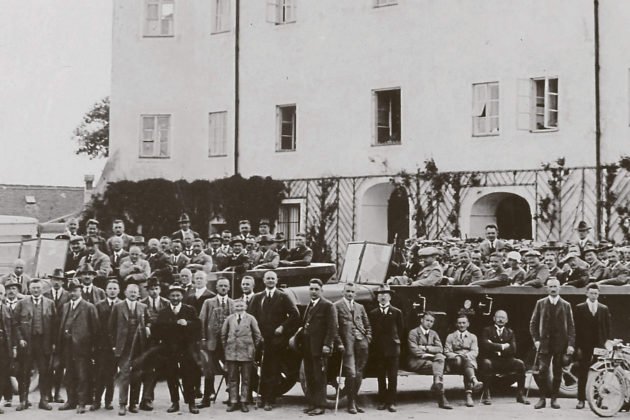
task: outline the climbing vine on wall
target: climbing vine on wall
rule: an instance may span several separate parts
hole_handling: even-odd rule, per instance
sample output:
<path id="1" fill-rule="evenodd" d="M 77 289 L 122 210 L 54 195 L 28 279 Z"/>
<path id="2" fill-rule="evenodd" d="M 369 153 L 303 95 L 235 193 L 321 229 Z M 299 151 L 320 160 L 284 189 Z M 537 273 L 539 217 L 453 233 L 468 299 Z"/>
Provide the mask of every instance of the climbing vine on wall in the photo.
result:
<path id="1" fill-rule="evenodd" d="M 549 225 L 549 237 L 553 234 L 555 228 L 557 228 L 557 237 L 562 238 L 562 191 L 563 185 L 570 173 L 569 169 L 565 167 L 565 158 L 561 157 L 550 163 L 544 163 L 541 165 L 543 170 L 548 173 L 548 178 L 547 183 L 551 192 L 539 200 L 539 212 L 533 217 Z"/>
<path id="2" fill-rule="evenodd" d="M 418 174 L 411 174 L 405 171 L 401 171 L 389 180 L 395 188 L 394 192 L 401 195 L 406 195 L 411 199 L 414 204 L 414 209 L 413 214 L 410 215 L 414 225 L 415 237 L 421 237 L 426 236 L 428 229 L 427 229 L 425 213 L 421 203 L 419 194 L 420 188 L 420 183 Z"/>
<path id="3" fill-rule="evenodd" d="M 338 181 L 335 177 L 334 178 L 320 179 L 316 181 L 319 192 L 316 197 L 319 214 L 319 218 L 316 223 L 307 227 L 307 238 L 313 251 L 313 262 L 332 262 L 332 252 L 330 247 L 326 240 L 326 234 L 335 217 L 339 204 L 339 197 L 336 191 Z M 334 193 L 334 199 L 330 199 Z"/>

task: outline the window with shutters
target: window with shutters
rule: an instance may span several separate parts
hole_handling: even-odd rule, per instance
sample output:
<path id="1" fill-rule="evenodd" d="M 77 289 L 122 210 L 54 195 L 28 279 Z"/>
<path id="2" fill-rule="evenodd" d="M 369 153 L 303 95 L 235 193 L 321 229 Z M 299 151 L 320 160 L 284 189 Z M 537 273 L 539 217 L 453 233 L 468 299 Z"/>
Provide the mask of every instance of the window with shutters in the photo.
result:
<path id="1" fill-rule="evenodd" d="M 401 93 L 400 89 L 390 89 L 374 91 L 373 95 L 375 118 L 374 141 L 374 145 L 389 145 L 401 143 Z"/>
<path id="2" fill-rule="evenodd" d="M 231 6 L 232 0 L 213 0 L 213 11 L 212 34 L 227 32 L 231 30 Z"/>
<path id="3" fill-rule="evenodd" d="M 141 115 L 141 128 L 140 149 L 139 156 L 142 158 L 170 158 L 170 125 L 171 115 Z"/>
<path id="4" fill-rule="evenodd" d="M 558 129 L 558 78 L 536 78 L 531 81 L 532 90 L 531 97 L 531 111 L 532 131 L 550 130 L 554 130 Z"/>
<path id="5" fill-rule="evenodd" d="M 227 134 L 226 123 L 227 125 L 227 112 L 224 111 L 220 112 L 214 112 L 209 114 L 209 144 L 208 153 L 209 157 L 227 156 L 227 152 L 226 148 Z"/>
<path id="6" fill-rule="evenodd" d="M 374 7 L 379 7 L 390 6 L 398 4 L 398 0 L 374 0 Z"/>
<path id="7" fill-rule="evenodd" d="M 473 136 L 499 135 L 499 82 L 490 82 L 484 83 L 473 84 L 473 99 L 472 110 Z"/>
<path id="8" fill-rule="evenodd" d="M 287 241 L 287 247 L 291 248 L 295 246 L 295 238 L 296 234 L 301 232 L 302 224 L 303 207 L 305 204 L 304 200 L 300 199 L 284 199 L 279 208 L 279 214 L 276 232 L 283 232 Z"/>
<path id="9" fill-rule="evenodd" d="M 144 37 L 170 37 L 174 35 L 174 0 L 145 0 L 145 18 Z"/>
<path id="10" fill-rule="evenodd" d="M 277 147 L 277 151 L 296 151 L 296 105 L 284 105 L 277 107 L 277 128 L 278 134 Z"/>
<path id="11" fill-rule="evenodd" d="M 274 24 L 279 25 L 290 23 L 294 23 L 296 20 L 296 0 L 267 0 L 267 21 Z"/>

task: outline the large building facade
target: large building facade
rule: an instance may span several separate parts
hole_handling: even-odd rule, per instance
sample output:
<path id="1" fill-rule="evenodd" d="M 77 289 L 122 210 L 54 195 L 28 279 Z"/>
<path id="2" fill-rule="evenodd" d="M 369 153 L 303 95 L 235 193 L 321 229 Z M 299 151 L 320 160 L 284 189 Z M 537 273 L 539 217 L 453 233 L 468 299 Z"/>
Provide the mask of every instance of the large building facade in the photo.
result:
<path id="1" fill-rule="evenodd" d="M 356 0 L 345 2 L 329 0 L 115 0 L 110 133 L 110 160 L 104 181 L 161 177 L 169 179 L 212 179 L 239 173 L 244 176 L 263 175 L 286 181 L 289 195 L 278 222 L 302 230 L 312 226 L 324 227 L 335 256 L 349 240 L 391 240 L 394 235 L 479 236 L 487 223 L 499 223 L 506 237 L 569 239 L 574 222 L 585 218 L 607 235 L 619 234 L 615 219 L 602 207 L 606 194 L 605 164 L 617 162 L 624 154 L 630 133 L 630 39 L 627 35 L 630 5 L 622 0 L 512 0 Z M 553 193 L 554 174 L 540 165 L 562 157 L 568 170 L 559 180 L 564 186 L 559 196 Z M 433 160 L 441 173 L 461 173 L 450 177 L 440 195 L 433 178 L 424 174 L 426 160 Z M 326 203 L 335 207 L 336 215 L 328 224 L 319 222 Z M 561 200 L 563 210 L 554 216 L 542 201 Z M 622 175 L 612 181 L 618 190 L 616 204 L 625 197 Z"/>

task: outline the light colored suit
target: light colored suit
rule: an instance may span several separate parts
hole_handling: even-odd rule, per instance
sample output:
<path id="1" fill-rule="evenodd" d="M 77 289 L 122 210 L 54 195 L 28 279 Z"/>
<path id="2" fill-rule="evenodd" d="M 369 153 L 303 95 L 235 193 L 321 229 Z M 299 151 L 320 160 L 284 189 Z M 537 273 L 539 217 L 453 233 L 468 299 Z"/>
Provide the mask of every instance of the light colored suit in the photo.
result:
<path id="1" fill-rule="evenodd" d="M 143 259 L 139 259 L 135 264 L 129 258 L 125 258 L 120 265 L 119 272 L 120 276 L 123 280 L 130 275 L 134 274 L 143 275 L 147 278 L 149 277 L 151 272 L 149 263 Z"/>
<path id="2" fill-rule="evenodd" d="M 474 368 L 477 368 L 477 357 L 479 353 L 478 340 L 475 334 L 474 334 L 469 331 L 464 332 L 462 338 L 459 331 L 455 331 L 447 336 L 444 348 L 444 352 L 448 359 L 454 357 L 461 356 L 468 360 Z"/>
<path id="3" fill-rule="evenodd" d="M 214 297 L 206 300 L 203 305 L 200 312 L 199 317 L 201 321 L 201 338 L 205 341 L 204 346 L 208 351 L 215 351 L 217 348 L 217 344 L 220 344 L 221 332 L 225 319 L 234 312 L 234 303 L 232 299 L 226 296 L 225 312 L 223 311 L 219 302 L 219 296 Z"/>
<path id="4" fill-rule="evenodd" d="M 232 314 L 226 318 L 221 329 L 221 340 L 223 344 L 226 361 L 253 362 L 256 348 L 262 340 L 262 336 L 256 320 L 252 315 L 242 312 L 240 324 L 238 318 L 237 314 Z"/>
<path id="5" fill-rule="evenodd" d="M 110 275 L 112 271 L 110 259 L 108 255 L 104 253 L 99 250 L 95 250 L 94 254 L 90 258 L 90 254 L 86 254 L 86 255 L 80 259 L 79 267 L 87 263 L 91 264 L 94 269 L 97 273 L 97 277 L 106 277 Z"/>
<path id="6" fill-rule="evenodd" d="M 440 284 L 442 280 L 443 276 L 442 268 L 438 262 L 434 261 L 433 263 L 423 268 L 419 274 L 416 280 L 412 282 L 412 286 L 435 286 Z"/>

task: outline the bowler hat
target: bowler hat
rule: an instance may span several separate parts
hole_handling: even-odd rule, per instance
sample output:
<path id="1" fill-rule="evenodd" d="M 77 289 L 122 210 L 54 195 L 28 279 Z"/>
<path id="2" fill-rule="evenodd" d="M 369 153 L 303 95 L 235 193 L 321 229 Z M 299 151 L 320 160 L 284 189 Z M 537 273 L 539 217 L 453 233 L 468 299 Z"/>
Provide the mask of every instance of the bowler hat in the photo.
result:
<path id="1" fill-rule="evenodd" d="M 381 284 L 378 289 L 374 292 L 376 295 L 381 294 L 389 294 L 391 295 L 395 293 L 395 291 L 391 290 L 390 286 L 386 284 Z"/>
<path id="2" fill-rule="evenodd" d="M 588 231 L 592 229 L 585 221 L 580 221 L 577 226 L 576 229 L 576 230 L 581 231 Z"/>
<path id="3" fill-rule="evenodd" d="M 277 232 L 274 240 L 277 242 L 284 242 L 286 240 L 284 232 Z"/>
<path id="4" fill-rule="evenodd" d="M 258 238 L 258 242 L 263 245 L 274 243 L 274 240 L 272 236 L 270 235 L 262 235 Z"/>
<path id="5" fill-rule="evenodd" d="M 221 235 L 217 233 L 216 233 L 209 235 L 209 241 L 216 240 L 222 241 L 221 240 Z"/>
<path id="6" fill-rule="evenodd" d="M 585 254 L 589 252 L 594 252 L 596 253 L 600 251 L 600 249 L 592 245 L 588 244 L 587 244 L 583 251 L 583 254 Z"/>
<path id="7" fill-rule="evenodd" d="M 141 245 L 145 244 L 145 238 L 142 236 L 134 236 L 131 242 L 131 244 L 136 245 Z"/>
<path id="8" fill-rule="evenodd" d="M 66 277 L 65 276 L 63 269 L 59 268 L 55 268 L 52 274 L 47 276 L 48 278 L 53 279 L 65 280 Z"/>
<path id="9" fill-rule="evenodd" d="M 190 219 L 187 213 L 182 213 L 179 218 L 178 221 L 178 223 L 190 223 Z"/>
<path id="10" fill-rule="evenodd" d="M 158 278 L 154 276 L 153 276 L 149 278 L 147 282 L 147 287 L 149 288 L 157 286 L 161 285 L 160 284 Z"/>
<path id="11" fill-rule="evenodd" d="M 236 237 L 232 239 L 231 238 L 230 245 L 233 245 L 237 243 L 241 243 L 244 247 L 245 245 L 245 240 L 240 237 Z"/>
<path id="12" fill-rule="evenodd" d="M 91 264 L 87 263 L 82 265 L 77 268 L 76 273 L 79 274 L 86 273 L 96 275 L 97 273 L 94 269 Z"/>
<path id="13" fill-rule="evenodd" d="M 564 244 L 558 241 L 548 241 L 548 242 L 544 244 L 541 248 L 542 251 L 555 250 L 562 250 L 566 247 L 565 246 Z"/>

